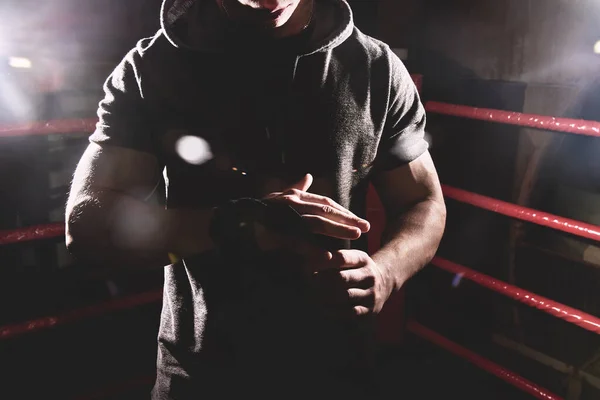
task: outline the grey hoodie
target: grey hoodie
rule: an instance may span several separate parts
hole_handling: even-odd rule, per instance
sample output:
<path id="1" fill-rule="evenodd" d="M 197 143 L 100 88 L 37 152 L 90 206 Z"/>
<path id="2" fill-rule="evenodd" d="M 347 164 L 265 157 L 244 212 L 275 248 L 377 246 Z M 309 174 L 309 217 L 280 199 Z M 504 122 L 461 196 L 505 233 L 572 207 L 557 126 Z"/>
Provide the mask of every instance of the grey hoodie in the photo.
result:
<path id="1" fill-rule="evenodd" d="M 168 207 L 212 207 L 226 200 L 242 197 L 260 197 L 310 173 L 316 178 L 310 190 L 328 196 L 364 218 L 366 191 L 373 175 L 411 162 L 428 149 L 424 137 L 425 114 L 412 80 L 400 60 L 381 42 L 361 33 L 353 24 L 351 9 L 344 0 L 317 0 L 311 25 L 299 37 L 271 40 L 243 26 L 237 26 L 224 21 L 213 0 L 165 0 L 162 9 L 162 28 L 151 38 L 141 40 L 125 57 L 105 82 L 105 97 L 99 107 L 99 123 L 90 140 L 100 145 L 122 146 L 153 154 L 164 167 Z M 369 374 L 372 331 L 371 321 L 339 321 L 321 313 L 310 284 L 297 272 L 297 261 L 272 255 L 248 265 L 230 265 L 212 251 L 165 268 L 164 297 L 159 336 L 156 384 L 152 394 L 154 399 L 229 398 L 253 393 L 288 398 L 330 395 L 356 397 L 372 390 Z M 200 138 L 210 147 L 210 159 L 196 166 L 185 161 L 176 152 L 178 140 L 185 136 Z M 364 238 L 351 242 L 322 239 L 325 247 L 366 249 Z"/>

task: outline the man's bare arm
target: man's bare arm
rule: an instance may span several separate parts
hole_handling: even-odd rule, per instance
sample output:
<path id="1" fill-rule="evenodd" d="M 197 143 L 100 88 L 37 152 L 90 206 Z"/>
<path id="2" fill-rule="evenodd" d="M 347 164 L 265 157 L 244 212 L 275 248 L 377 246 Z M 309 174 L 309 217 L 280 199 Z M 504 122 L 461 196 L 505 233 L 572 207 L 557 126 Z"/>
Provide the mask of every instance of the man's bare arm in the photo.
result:
<path id="1" fill-rule="evenodd" d="M 213 245 L 207 233 L 211 210 L 193 210 L 189 209 L 167 210 L 146 200 L 156 188 L 161 172 L 156 158 L 149 154 L 125 148 L 90 144 L 79 162 L 74 177 L 66 209 L 66 234 L 67 246 L 76 257 L 97 264 L 132 268 L 141 267 L 150 268 L 169 264 L 168 253 L 186 256 L 210 249 Z"/>
<path id="2" fill-rule="evenodd" d="M 435 254 L 444 231 L 446 215 L 446 210 L 442 192 L 437 173 L 430 154 L 427 152 L 407 165 L 377 175 L 374 179 L 373 183 L 384 206 L 387 224 L 384 235 L 382 248 L 373 255 L 372 259 L 387 273 L 389 278 L 394 282 L 394 288 L 398 289 L 412 276 L 427 264 Z"/>
<path id="3" fill-rule="evenodd" d="M 124 148 L 91 144 L 84 154 L 76 170 L 66 210 L 67 245 L 74 255 L 95 264 L 129 267 L 142 267 L 163 266 L 169 263 L 168 254 L 173 254 L 180 258 L 206 251 L 215 246 L 209 235 L 209 227 L 212 214 L 212 209 L 183 209 L 167 210 L 144 201 L 153 193 L 161 173 L 157 160 L 150 154 Z M 306 192 L 304 187 L 309 187 L 313 179 L 308 176 L 297 183 L 279 192 L 266 194 L 270 200 L 290 205 L 302 215 L 313 232 L 345 239 L 355 239 L 368 229 L 368 223 L 335 203 L 331 199 Z M 257 242 L 262 243 L 273 235 L 258 233 Z"/>

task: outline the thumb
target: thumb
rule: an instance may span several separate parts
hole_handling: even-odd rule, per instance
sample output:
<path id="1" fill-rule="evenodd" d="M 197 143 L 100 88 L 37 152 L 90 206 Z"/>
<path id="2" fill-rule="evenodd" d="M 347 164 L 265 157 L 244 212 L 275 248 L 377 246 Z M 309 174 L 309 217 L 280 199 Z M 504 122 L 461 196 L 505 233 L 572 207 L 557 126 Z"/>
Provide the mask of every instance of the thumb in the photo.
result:
<path id="1" fill-rule="evenodd" d="M 304 192 L 308 190 L 312 184 L 313 182 L 313 178 L 311 174 L 306 174 L 304 177 L 297 182 L 290 186 L 288 189 L 296 189 Z"/>

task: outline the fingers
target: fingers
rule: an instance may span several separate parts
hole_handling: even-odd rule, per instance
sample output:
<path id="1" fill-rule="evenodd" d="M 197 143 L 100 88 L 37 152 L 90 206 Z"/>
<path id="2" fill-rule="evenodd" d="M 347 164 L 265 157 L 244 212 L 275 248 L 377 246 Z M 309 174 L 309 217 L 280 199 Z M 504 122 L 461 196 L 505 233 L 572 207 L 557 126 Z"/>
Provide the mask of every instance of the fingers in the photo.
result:
<path id="1" fill-rule="evenodd" d="M 300 191 L 305 192 L 309 189 L 312 184 L 313 180 L 313 178 L 311 174 L 306 174 L 302 179 L 289 187 L 289 188 L 283 191 L 287 191 L 295 189 Z"/>
<path id="2" fill-rule="evenodd" d="M 375 304 L 375 296 L 373 290 L 353 289 L 348 289 L 349 300 L 349 304 L 352 305 L 353 314 L 356 316 L 371 314 Z"/>
<path id="3" fill-rule="evenodd" d="M 363 316 L 371 314 L 372 311 L 371 308 L 363 306 L 355 306 L 353 309 L 355 317 L 356 316 Z"/>
<path id="4" fill-rule="evenodd" d="M 332 257 L 329 262 L 319 265 L 319 272 L 327 269 L 340 270 L 344 270 L 339 272 L 341 278 L 348 282 L 357 282 L 365 278 L 368 274 L 368 270 L 361 268 L 371 262 L 370 256 L 365 252 L 353 249 L 351 250 L 346 250 L 342 249 L 332 253 Z"/>
<path id="5" fill-rule="evenodd" d="M 335 222 L 349 227 L 356 231 L 358 235 L 369 230 L 370 226 L 367 221 L 355 215 L 351 212 L 345 209 L 336 207 L 329 204 L 324 204 L 316 203 L 299 199 L 294 202 L 293 206 L 301 215 L 316 216 L 328 221 Z"/>
<path id="6" fill-rule="evenodd" d="M 356 240 L 361 234 L 370 231 L 370 225 L 368 221 L 359 217 L 333 200 L 325 196 L 307 192 L 313 182 L 313 178 L 311 174 L 306 174 L 302 179 L 283 191 L 269 194 L 266 198 L 271 201 L 287 204 L 295 209 L 305 220 L 313 233 L 320 234 L 340 239 Z"/>
<path id="7" fill-rule="evenodd" d="M 376 274 L 371 266 L 372 262 L 368 254 L 357 250 L 340 250 L 332 254 L 332 259 L 317 265 L 321 269 L 314 273 L 315 292 L 324 307 L 326 314 L 333 317 L 353 317 L 371 314 L 380 308 L 377 304 L 378 295 Z"/>
<path id="8" fill-rule="evenodd" d="M 374 286 L 375 282 L 373 276 L 363 269 L 358 269 L 341 271 L 327 270 L 315 274 L 313 279 L 315 294 L 318 298 L 324 312 L 327 316 L 335 318 L 348 318 L 373 313 L 376 302 L 376 296 Z"/>
<path id="9" fill-rule="evenodd" d="M 321 196 L 292 189 L 292 190 L 275 195 L 268 198 L 272 201 L 284 203 L 291 206 L 303 217 L 308 224 L 312 232 L 341 239 L 348 239 L 353 240 L 359 238 L 363 232 L 367 232 L 370 228 L 369 222 L 359 217 L 327 197 Z"/>
<path id="10" fill-rule="evenodd" d="M 339 276 L 346 284 L 348 288 L 367 289 L 372 288 L 375 283 L 375 279 L 372 274 L 371 274 L 362 268 L 360 269 L 348 269 L 350 270 L 339 271 Z"/>
<path id="11" fill-rule="evenodd" d="M 354 240 L 360 238 L 361 232 L 358 228 L 354 227 L 330 220 L 326 218 L 319 216 L 305 214 L 301 216 L 307 224 L 312 233 L 329 236 L 334 238 Z"/>
<path id="12" fill-rule="evenodd" d="M 283 192 L 283 197 L 292 202 L 292 206 L 297 209 L 305 210 L 306 213 L 317 215 L 359 228 L 363 232 L 369 232 L 370 226 L 368 221 L 357 216 L 353 213 L 328 197 L 306 192 L 301 192 L 293 191 Z"/>

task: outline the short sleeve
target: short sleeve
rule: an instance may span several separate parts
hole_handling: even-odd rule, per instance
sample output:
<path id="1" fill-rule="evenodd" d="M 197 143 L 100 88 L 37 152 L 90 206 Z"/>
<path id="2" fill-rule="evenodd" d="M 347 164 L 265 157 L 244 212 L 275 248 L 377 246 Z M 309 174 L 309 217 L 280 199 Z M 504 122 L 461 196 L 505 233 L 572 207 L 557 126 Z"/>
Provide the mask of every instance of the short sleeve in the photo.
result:
<path id="1" fill-rule="evenodd" d="M 156 126 L 152 121 L 152 117 L 145 100 L 142 85 L 141 65 L 143 60 L 138 51 L 134 49 L 128 53 L 109 76 L 104 84 L 104 98 L 100 101 L 97 113 L 99 119 L 94 133 L 90 137 L 90 142 L 95 143 L 101 146 L 106 145 L 118 146 L 155 154 L 157 149 L 155 130 Z"/>
<path id="2" fill-rule="evenodd" d="M 402 62 L 391 50 L 387 48 L 388 58 L 390 63 L 389 72 L 389 94 L 388 107 L 382 135 L 377 153 L 376 164 L 383 170 L 389 170 L 406 164 L 416 159 L 428 149 L 428 144 L 424 137 L 426 120 L 425 111 L 413 80 Z"/>

